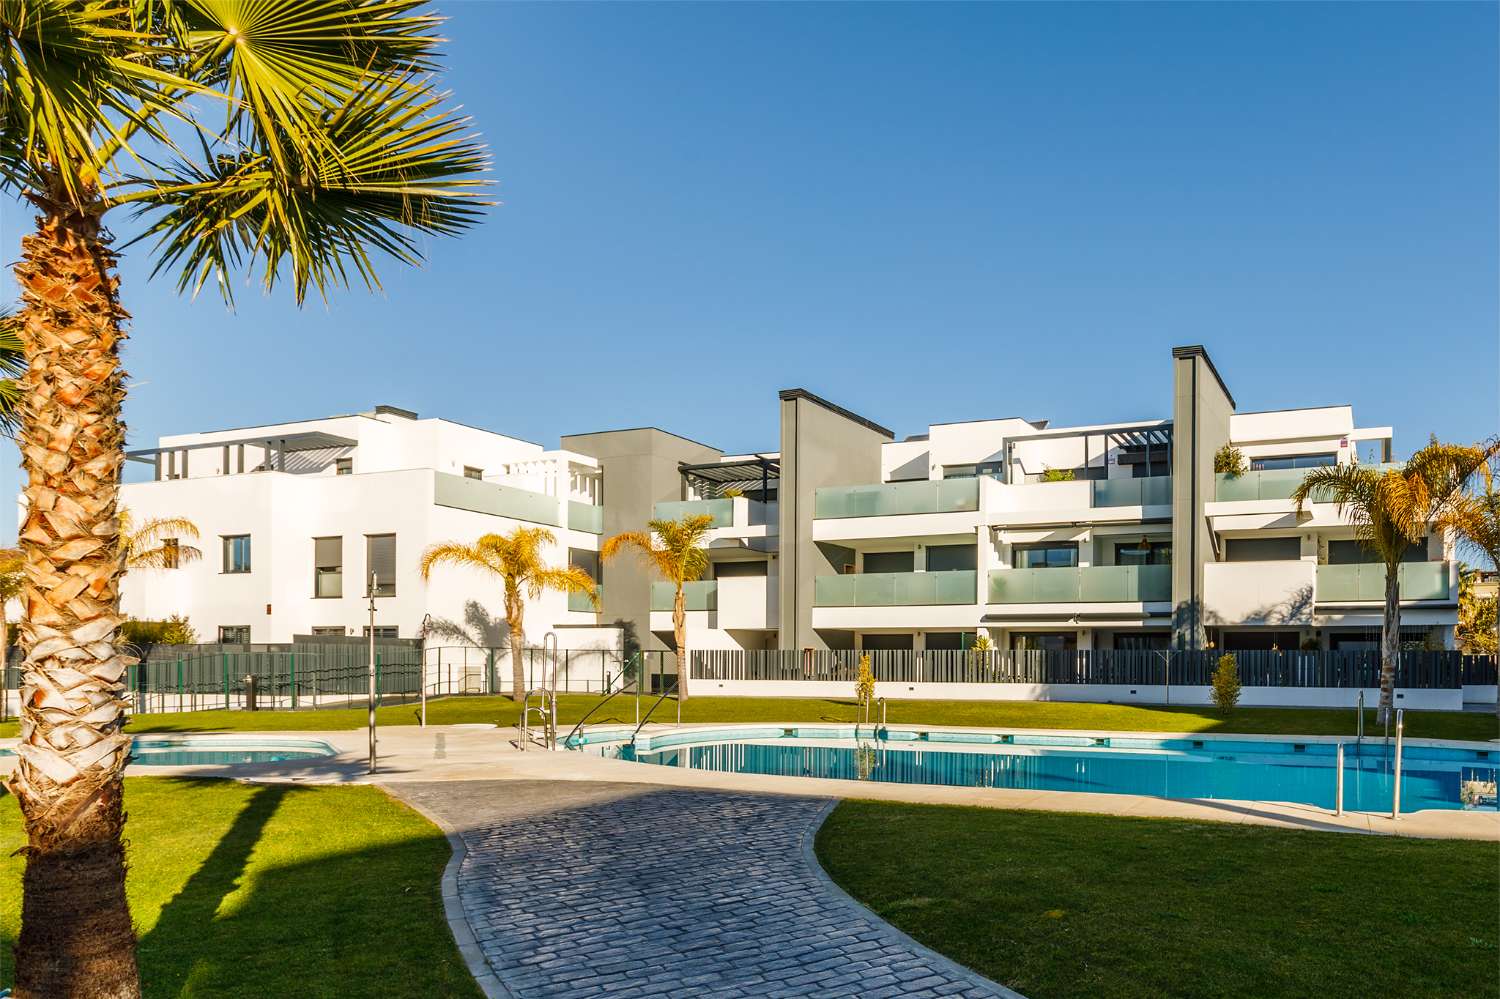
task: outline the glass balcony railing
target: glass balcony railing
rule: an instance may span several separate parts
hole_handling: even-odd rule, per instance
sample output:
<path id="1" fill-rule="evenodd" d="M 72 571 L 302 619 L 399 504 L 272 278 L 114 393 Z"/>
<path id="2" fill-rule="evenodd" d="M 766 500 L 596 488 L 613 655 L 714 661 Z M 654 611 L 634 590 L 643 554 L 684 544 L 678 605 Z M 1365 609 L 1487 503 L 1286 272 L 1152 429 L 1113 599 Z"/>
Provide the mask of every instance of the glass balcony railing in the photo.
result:
<path id="1" fill-rule="evenodd" d="M 814 606 L 831 607 L 864 606 L 913 606 L 973 604 L 976 600 L 976 574 L 974 570 L 948 570 L 920 573 L 870 573 L 815 577 Z"/>
<path id="2" fill-rule="evenodd" d="M 1385 595 L 1385 570 L 1383 564 L 1359 563 L 1355 564 L 1321 564 L 1316 567 L 1316 599 L 1320 602 L 1381 602 Z M 1398 578 L 1400 597 L 1403 601 L 1450 599 L 1449 566 L 1448 562 L 1410 562 L 1399 565 Z"/>
<path id="3" fill-rule="evenodd" d="M 832 519 L 929 513 L 977 511 L 979 504 L 979 479 L 965 478 L 857 486 L 820 488 L 815 491 L 814 515 L 815 519 Z"/>
<path id="4" fill-rule="evenodd" d="M 653 510 L 653 519 L 670 520 L 681 520 L 686 517 L 705 514 L 713 518 L 712 528 L 732 527 L 734 521 L 733 500 L 728 498 L 657 502 Z"/>
<path id="5" fill-rule="evenodd" d="M 1215 501 L 1228 502 L 1289 499 L 1311 469 L 1307 468 L 1252 470 L 1236 475 L 1221 472 L 1215 475 Z M 1400 463 L 1385 463 L 1369 466 L 1382 473 L 1389 470 L 1399 470 L 1404 466 Z M 1329 502 L 1328 498 L 1314 494 L 1314 502 Z"/>
<path id="6" fill-rule="evenodd" d="M 567 509 L 568 521 L 568 527 L 573 530 L 599 535 L 603 533 L 603 507 L 591 505 L 574 501 L 569 501 Z"/>
<path id="7" fill-rule="evenodd" d="M 567 599 L 567 606 L 569 611 L 589 613 L 594 613 L 598 610 L 588 594 L 579 592 L 569 592 Z M 602 586 L 596 586 L 596 594 L 599 601 L 599 606 L 602 607 L 603 599 L 603 593 Z"/>
<path id="8" fill-rule="evenodd" d="M 561 526 L 559 503 L 556 497 L 508 486 L 435 471 L 434 476 L 434 504 L 551 526 Z"/>
<path id="9" fill-rule="evenodd" d="M 688 581 L 684 586 L 685 610 L 690 611 L 717 611 L 717 590 L 718 584 L 716 580 Z M 672 611 L 675 595 L 675 585 L 667 582 L 653 582 L 651 587 L 650 606 L 652 611 Z"/>
<path id="10" fill-rule="evenodd" d="M 991 604 L 1027 603 L 1059 603 L 1158 602 L 1171 600 L 1171 565 L 1145 565 L 1141 566 L 1105 566 L 995 570 L 989 573 L 988 598 Z"/>
<path id="11" fill-rule="evenodd" d="M 1171 476 L 1155 476 L 1153 477 L 1092 480 L 1092 502 L 1094 507 L 1170 505 L 1172 499 Z"/>

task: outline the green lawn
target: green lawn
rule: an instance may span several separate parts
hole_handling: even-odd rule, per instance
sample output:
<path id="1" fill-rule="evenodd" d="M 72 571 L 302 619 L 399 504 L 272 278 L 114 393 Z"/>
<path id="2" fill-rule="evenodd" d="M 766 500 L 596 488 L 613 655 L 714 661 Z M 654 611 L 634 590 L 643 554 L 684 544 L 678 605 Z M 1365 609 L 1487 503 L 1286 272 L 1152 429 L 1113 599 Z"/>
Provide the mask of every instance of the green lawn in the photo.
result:
<path id="1" fill-rule="evenodd" d="M 1301 735 L 1353 735 L 1353 709 L 1241 708 L 1225 714 L 1209 708 L 1158 707 L 1051 702 L 928 701 L 892 701 L 888 708 L 888 723 L 999 727 Z M 293 711 L 216 711 L 134 716 L 129 724 L 132 732 L 263 730 L 345 730 L 366 725 L 366 710 L 359 708 Z M 684 704 L 684 722 L 856 721 L 857 709 L 853 699 L 815 699 L 694 697 Z M 1413 712 L 1406 715 L 1408 737 L 1486 740 L 1500 737 L 1500 725 L 1493 714 L 1468 712 Z M 514 725 L 518 707 L 506 698 L 473 696 L 429 701 L 428 716 L 430 724 L 483 722 Z M 596 695 L 575 694 L 559 696 L 559 722 L 569 728 L 600 700 Z M 592 719 L 590 724 L 635 721 L 635 698 L 620 696 Z M 417 704 L 384 706 L 378 716 L 381 725 L 416 724 Z M 673 702 L 663 702 L 654 718 L 665 721 L 676 718 Z M 1366 732 L 1377 732 L 1374 709 L 1367 711 Z M 15 735 L 15 723 L 0 724 L 0 737 Z M 646 711 L 653 699 L 641 698 L 641 711 Z"/>
<path id="2" fill-rule="evenodd" d="M 451 852 L 444 836 L 425 819 L 371 787 L 249 786 L 227 781 L 132 778 L 127 780 L 128 895 L 140 939 L 139 960 L 146 996 L 310 996 L 480 996 L 447 929 L 440 898 L 440 876 Z M 14 984 L 13 946 L 18 932 L 22 859 L 11 854 L 24 843 L 18 806 L 11 796 L 0 794 L 0 987 Z"/>
<path id="3" fill-rule="evenodd" d="M 1455 841 L 1406 840 L 1214 823 L 853 801 L 839 805 L 816 838 L 817 855 L 834 880 L 882 916 L 927 945 L 1034 999 L 1110 997 L 1482 997 L 1500 995 L 1497 907 L 1500 903 L 1500 844 Z"/>

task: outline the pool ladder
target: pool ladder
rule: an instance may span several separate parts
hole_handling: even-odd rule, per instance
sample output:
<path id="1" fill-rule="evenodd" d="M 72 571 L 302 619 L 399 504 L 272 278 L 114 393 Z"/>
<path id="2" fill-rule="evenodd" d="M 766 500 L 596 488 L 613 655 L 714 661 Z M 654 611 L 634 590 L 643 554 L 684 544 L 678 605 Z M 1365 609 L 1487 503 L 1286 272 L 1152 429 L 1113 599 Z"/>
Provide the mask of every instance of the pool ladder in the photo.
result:
<path id="1" fill-rule="evenodd" d="M 555 692 L 545 687 L 531 689 L 526 693 L 518 726 L 519 732 L 518 748 L 524 750 L 533 742 L 547 749 L 555 749 L 557 741 L 557 706 Z M 540 740 L 534 733 L 537 729 L 532 725 L 531 718 L 534 712 L 540 717 Z"/>

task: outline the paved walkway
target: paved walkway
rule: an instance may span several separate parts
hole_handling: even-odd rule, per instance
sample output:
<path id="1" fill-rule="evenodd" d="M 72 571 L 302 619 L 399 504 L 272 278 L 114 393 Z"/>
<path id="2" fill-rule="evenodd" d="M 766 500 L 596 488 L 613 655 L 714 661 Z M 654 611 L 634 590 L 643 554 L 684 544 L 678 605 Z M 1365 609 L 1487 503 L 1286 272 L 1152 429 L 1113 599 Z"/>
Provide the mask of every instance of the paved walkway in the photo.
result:
<path id="1" fill-rule="evenodd" d="M 827 799 L 606 783 L 506 780 L 395 784 L 390 789 L 460 834 L 467 852 L 458 869 L 457 894 L 484 960 L 510 993 L 520 999 L 535 997 L 802 997 L 1016 997 L 909 939 L 853 901 L 829 882 L 811 856 L 811 837 L 828 806 Z"/>

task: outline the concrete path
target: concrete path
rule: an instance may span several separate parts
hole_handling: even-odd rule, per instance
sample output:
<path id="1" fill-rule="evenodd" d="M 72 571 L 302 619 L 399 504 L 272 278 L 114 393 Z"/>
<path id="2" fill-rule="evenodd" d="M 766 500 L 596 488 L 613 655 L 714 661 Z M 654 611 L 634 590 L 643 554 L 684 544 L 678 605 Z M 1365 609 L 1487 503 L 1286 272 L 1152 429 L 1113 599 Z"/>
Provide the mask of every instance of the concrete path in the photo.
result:
<path id="1" fill-rule="evenodd" d="M 868 997 L 1019 997 L 919 945 L 857 904 L 829 881 L 811 854 L 812 836 L 832 802 L 827 799 L 576 781 L 470 781 L 391 783 L 388 788 L 458 834 L 466 851 L 457 868 L 457 897 L 464 919 L 483 960 L 504 987 L 490 992 L 518 997 Z"/>

